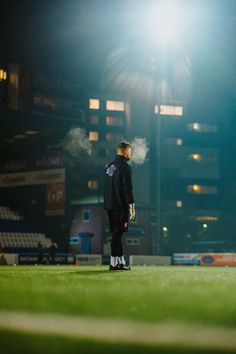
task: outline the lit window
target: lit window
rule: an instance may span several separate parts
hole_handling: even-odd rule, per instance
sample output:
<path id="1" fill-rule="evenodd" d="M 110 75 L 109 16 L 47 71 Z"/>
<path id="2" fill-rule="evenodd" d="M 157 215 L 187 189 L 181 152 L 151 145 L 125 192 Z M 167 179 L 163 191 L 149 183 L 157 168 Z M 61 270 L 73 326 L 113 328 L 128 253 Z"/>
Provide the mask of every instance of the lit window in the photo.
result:
<path id="1" fill-rule="evenodd" d="M 201 162 L 202 158 L 202 155 L 200 154 L 194 153 L 196 154 L 192 154 L 188 155 L 188 159 L 191 161 Z"/>
<path id="2" fill-rule="evenodd" d="M 218 221 L 218 217 L 216 216 L 198 216 L 194 218 L 196 219 L 194 220 L 199 221 L 209 221 L 216 222 Z"/>
<path id="3" fill-rule="evenodd" d="M 193 185 L 192 188 L 193 191 L 196 192 L 200 192 L 202 189 L 202 187 L 198 185 Z"/>
<path id="4" fill-rule="evenodd" d="M 124 123 L 122 118 L 107 116 L 106 119 L 106 124 L 109 126 L 122 126 L 123 124 Z"/>
<path id="5" fill-rule="evenodd" d="M 7 72 L 2 69 L 0 69 L 0 81 L 4 81 L 3 80 L 5 81 L 7 78 Z"/>
<path id="6" fill-rule="evenodd" d="M 179 106 L 160 105 L 160 114 L 163 115 L 180 116 L 184 115 L 183 114 L 183 107 Z"/>
<path id="7" fill-rule="evenodd" d="M 88 183 L 88 188 L 92 190 L 97 190 L 98 188 L 98 181 L 96 180 L 89 180 Z"/>
<path id="8" fill-rule="evenodd" d="M 89 108 L 92 109 L 99 109 L 100 107 L 100 103 L 99 99 L 95 99 L 91 98 L 90 100 L 89 98 Z"/>
<path id="9" fill-rule="evenodd" d="M 193 130 L 200 131 L 201 129 L 201 125 L 198 123 L 193 123 L 192 126 Z M 190 126 L 191 128 L 191 123 Z"/>
<path id="10" fill-rule="evenodd" d="M 176 207 L 181 208 L 183 204 L 184 203 L 180 200 L 177 200 L 176 203 Z"/>
<path id="11" fill-rule="evenodd" d="M 99 139 L 99 133 L 94 131 L 90 131 L 89 134 L 89 140 L 92 141 L 98 141 Z"/>
<path id="12" fill-rule="evenodd" d="M 159 111 L 158 106 L 159 105 L 155 105 L 154 108 L 154 113 L 157 114 L 158 114 Z"/>
<path id="13" fill-rule="evenodd" d="M 181 146 L 183 144 L 183 140 L 179 138 L 177 139 L 176 140 L 176 145 Z"/>
<path id="14" fill-rule="evenodd" d="M 99 121 L 99 120 L 98 116 L 90 116 L 90 124 L 92 124 L 97 125 Z"/>
<path id="15" fill-rule="evenodd" d="M 218 191 L 217 187 L 213 186 L 206 186 L 194 184 L 195 185 L 188 185 L 187 187 L 187 191 L 188 193 L 197 194 L 217 194 L 218 192 Z"/>
<path id="16" fill-rule="evenodd" d="M 190 123 L 192 124 L 188 124 L 188 130 L 191 131 L 206 133 L 216 133 L 218 131 L 218 127 L 215 125 L 206 124 L 194 123 Z"/>
<path id="17" fill-rule="evenodd" d="M 189 185 L 187 188 L 188 192 L 191 193 L 197 193 L 195 194 L 200 193 L 201 195 L 202 190 L 202 186 L 195 184 L 193 185 Z"/>
<path id="18" fill-rule="evenodd" d="M 90 222 L 91 220 L 91 211 L 89 210 L 84 210 L 83 213 L 83 222 Z"/>
<path id="19" fill-rule="evenodd" d="M 125 105 L 123 101 L 113 101 L 107 100 L 106 103 L 106 110 L 119 111 L 124 111 L 125 109 Z"/>
<path id="20" fill-rule="evenodd" d="M 168 145 L 176 145 L 181 146 L 183 144 L 183 140 L 179 138 L 169 137 L 168 138 L 164 138 L 165 143 Z"/>

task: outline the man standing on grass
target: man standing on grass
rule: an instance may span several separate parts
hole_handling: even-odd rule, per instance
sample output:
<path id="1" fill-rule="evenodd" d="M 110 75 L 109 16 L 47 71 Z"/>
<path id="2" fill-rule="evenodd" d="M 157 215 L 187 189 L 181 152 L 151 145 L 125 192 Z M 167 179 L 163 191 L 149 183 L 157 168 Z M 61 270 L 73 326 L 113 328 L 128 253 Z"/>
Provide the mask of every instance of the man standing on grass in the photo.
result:
<path id="1" fill-rule="evenodd" d="M 135 217 L 135 208 L 132 181 L 132 171 L 127 162 L 131 159 L 132 149 L 131 145 L 127 142 L 122 141 L 117 146 L 117 154 L 115 160 L 106 166 L 105 171 L 104 209 L 107 211 L 110 227 L 110 231 L 112 232 L 111 249 L 111 258 L 109 270 L 130 270 L 130 267 L 126 265 L 123 253 L 122 238 L 123 232 L 127 232 L 129 219 L 134 221 Z"/>

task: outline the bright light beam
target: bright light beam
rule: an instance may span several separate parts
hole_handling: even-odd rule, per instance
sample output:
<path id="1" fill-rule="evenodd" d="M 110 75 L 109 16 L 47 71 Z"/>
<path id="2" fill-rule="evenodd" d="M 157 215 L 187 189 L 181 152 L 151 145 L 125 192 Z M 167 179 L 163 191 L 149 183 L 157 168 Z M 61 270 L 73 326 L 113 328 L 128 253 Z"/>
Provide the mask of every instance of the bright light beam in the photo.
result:
<path id="1" fill-rule="evenodd" d="M 183 8 L 179 6 L 178 2 L 173 1 L 168 3 L 164 2 L 160 2 L 151 6 L 147 8 L 145 13 L 143 26 L 145 31 L 149 38 L 152 42 L 160 45 L 164 44 L 173 43 L 179 40 L 181 36 L 185 22 L 186 16 L 185 12 Z"/>

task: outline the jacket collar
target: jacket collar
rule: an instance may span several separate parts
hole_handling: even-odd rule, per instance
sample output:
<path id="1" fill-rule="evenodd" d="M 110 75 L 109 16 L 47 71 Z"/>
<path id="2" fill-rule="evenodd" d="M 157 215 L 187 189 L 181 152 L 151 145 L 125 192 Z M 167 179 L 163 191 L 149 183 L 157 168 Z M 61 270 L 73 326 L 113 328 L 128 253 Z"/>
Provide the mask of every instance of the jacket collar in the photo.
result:
<path id="1" fill-rule="evenodd" d="M 125 156 L 121 155 L 116 155 L 115 161 L 116 160 L 122 161 L 122 160 L 126 162 L 127 162 L 127 160 Z"/>

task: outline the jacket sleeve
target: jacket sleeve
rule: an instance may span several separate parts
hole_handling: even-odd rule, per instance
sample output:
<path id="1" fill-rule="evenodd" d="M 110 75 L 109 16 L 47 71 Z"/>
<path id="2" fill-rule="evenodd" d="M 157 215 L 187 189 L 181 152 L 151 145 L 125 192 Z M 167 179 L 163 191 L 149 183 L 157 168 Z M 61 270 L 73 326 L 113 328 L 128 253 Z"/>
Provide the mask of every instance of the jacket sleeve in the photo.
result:
<path id="1" fill-rule="evenodd" d="M 132 171 L 130 166 L 126 164 L 126 165 L 123 166 L 121 173 L 121 182 L 125 197 L 128 204 L 133 204 L 134 202 L 133 188 L 132 181 Z"/>

